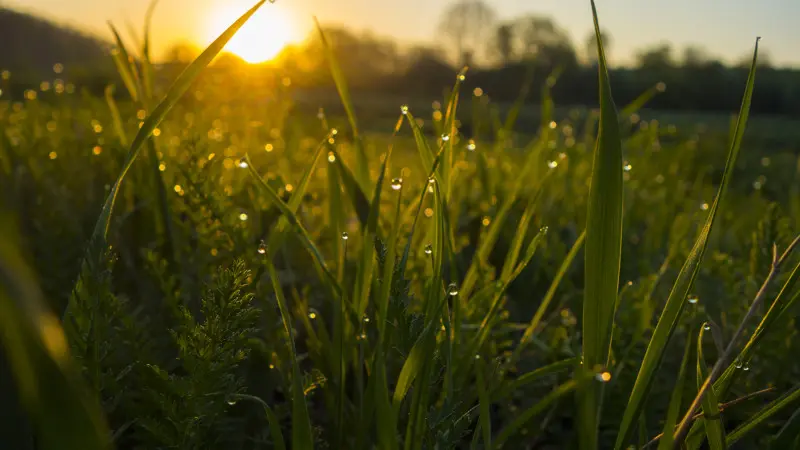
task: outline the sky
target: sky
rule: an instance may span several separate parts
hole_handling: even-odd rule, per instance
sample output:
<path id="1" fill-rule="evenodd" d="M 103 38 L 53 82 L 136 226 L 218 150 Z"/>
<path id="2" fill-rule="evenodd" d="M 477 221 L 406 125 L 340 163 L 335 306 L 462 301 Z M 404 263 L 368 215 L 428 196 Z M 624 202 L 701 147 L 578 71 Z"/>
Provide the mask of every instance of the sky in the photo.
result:
<path id="1" fill-rule="evenodd" d="M 736 62 L 751 53 L 756 36 L 762 36 L 761 48 L 767 52 L 773 65 L 800 67 L 800 28 L 797 21 L 800 16 L 800 0 L 596 0 L 601 27 L 609 32 L 613 40 L 610 56 L 612 64 L 631 64 L 637 50 L 669 41 L 677 50 L 689 45 L 701 46 L 710 54 L 729 62 Z M 452 0 L 278 0 L 273 4 L 264 4 L 262 15 L 268 13 L 283 18 L 283 40 L 300 42 L 312 28 L 314 14 L 323 23 L 343 24 L 357 30 L 369 30 L 378 35 L 391 37 L 402 43 L 424 43 L 438 38 L 438 22 Z M 156 56 L 177 39 L 205 45 L 224 27 L 220 23 L 234 18 L 253 4 L 256 0 L 161 0 L 153 19 L 152 36 Z M 112 20 L 119 28 L 127 29 L 126 21 L 140 28 L 149 0 L 0 0 L 2 4 L 87 30 L 103 37 L 109 37 L 105 21 Z M 589 0 L 485 0 L 502 20 L 525 14 L 547 15 L 569 33 L 576 48 L 580 51 L 592 26 Z"/>

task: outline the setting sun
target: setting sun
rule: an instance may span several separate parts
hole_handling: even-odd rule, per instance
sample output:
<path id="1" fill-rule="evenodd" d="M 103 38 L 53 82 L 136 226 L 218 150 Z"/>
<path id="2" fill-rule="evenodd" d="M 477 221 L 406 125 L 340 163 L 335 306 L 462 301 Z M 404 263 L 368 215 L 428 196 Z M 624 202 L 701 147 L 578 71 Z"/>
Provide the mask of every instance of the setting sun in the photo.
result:
<path id="1" fill-rule="evenodd" d="M 289 43 L 297 40 L 296 31 L 286 11 L 276 4 L 266 4 L 252 16 L 249 20 L 226 45 L 225 50 L 238 56 L 249 63 L 259 63 L 267 61 L 273 58 Z M 220 6 L 210 17 L 211 23 L 209 30 L 208 42 L 213 41 L 231 25 L 248 7 L 242 2 L 227 2 L 226 6 Z"/>

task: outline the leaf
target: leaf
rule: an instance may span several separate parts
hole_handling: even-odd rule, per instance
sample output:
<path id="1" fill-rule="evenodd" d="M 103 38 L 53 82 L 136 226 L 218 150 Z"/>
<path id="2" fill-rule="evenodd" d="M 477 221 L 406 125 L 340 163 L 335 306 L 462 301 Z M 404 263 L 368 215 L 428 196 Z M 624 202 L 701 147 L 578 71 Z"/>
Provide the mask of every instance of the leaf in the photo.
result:
<path id="1" fill-rule="evenodd" d="M 286 450 L 286 448 L 279 420 L 269 405 L 265 401 L 258 397 L 252 395 L 242 394 L 236 394 L 232 396 L 235 399 L 249 400 L 260 404 L 263 408 L 268 421 L 268 424 L 273 441 L 273 443 L 275 450 Z"/>
<path id="2" fill-rule="evenodd" d="M 298 364 L 294 338 L 291 314 L 285 300 L 284 294 L 277 273 L 269 255 L 265 255 L 264 260 L 276 297 L 284 327 L 290 343 L 290 354 L 292 366 L 292 448 L 300 450 L 313 449 L 313 436 L 303 385 L 303 375 Z"/>
<path id="3" fill-rule="evenodd" d="M 600 94 L 600 124 L 594 154 L 588 204 L 585 250 L 585 281 L 583 311 L 583 354 L 585 367 L 590 371 L 606 365 L 608 359 L 615 305 L 617 297 L 620 269 L 622 233 L 622 203 L 623 199 L 622 168 L 623 164 L 617 112 L 612 97 L 595 5 L 592 0 L 592 9 L 598 46 L 598 63 Z M 592 449 L 597 447 L 597 419 L 602 393 L 602 386 L 590 385 L 579 393 L 579 439 L 581 449 Z"/>
<path id="4" fill-rule="evenodd" d="M 687 367 L 690 354 L 692 339 L 687 339 L 683 356 L 676 382 L 671 396 L 663 429 L 661 438 L 659 443 L 658 450 L 672 450 L 673 446 L 673 434 L 676 424 L 680 417 L 681 409 L 682 396 L 687 373 Z"/>
<path id="5" fill-rule="evenodd" d="M 784 408 L 800 398 L 800 386 L 794 388 L 779 398 L 770 403 L 756 413 L 750 416 L 745 422 L 741 424 L 728 435 L 726 442 L 728 446 L 731 446 L 762 423 Z"/>
<path id="6" fill-rule="evenodd" d="M 725 445 L 724 430 L 721 423 L 718 399 L 712 386 L 703 398 L 702 407 L 703 414 L 702 421 L 705 427 L 707 439 L 711 450 L 725 450 Z M 704 327 L 701 327 L 698 337 L 697 346 L 697 388 L 700 389 L 708 374 L 708 368 L 704 359 L 703 350 L 703 341 Z"/>
<path id="7" fill-rule="evenodd" d="M 632 433 L 632 427 L 640 413 L 651 388 L 656 373 L 664 356 L 667 344 L 676 326 L 688 295 L 700 266 L 718 211 L 720 203 L 726 191 L 735 167 L 748 116 L 754 83 L 757 52 L 757 43 L 737 123 L 729 151 L 721 183 L 704 225 L 677 277 L 651 337 L 625 410 L 615 446 L 616 450 L 624 448 Z"/>
<path id="8" fill-rule="evenodd" d="M 799 437 L 800 439 L 800 409 L 797 409 L 788 420 L 772 440 L 769 447 L 772 450 L 781 450 L 795 448 Z"/>

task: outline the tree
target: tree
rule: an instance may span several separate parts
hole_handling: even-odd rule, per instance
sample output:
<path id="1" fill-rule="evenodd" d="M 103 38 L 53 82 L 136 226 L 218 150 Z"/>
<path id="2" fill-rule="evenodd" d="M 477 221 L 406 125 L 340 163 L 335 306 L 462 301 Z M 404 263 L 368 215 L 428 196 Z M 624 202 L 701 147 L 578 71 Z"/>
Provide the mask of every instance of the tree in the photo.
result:
<path id="1" fill-rule="evenodd" d="M 513 25 L 509 23 L 503 23 L 496 28 L 494 41 L 491 44 L 491 50 L 496 51 L 500 58 L 501 63 L 504 65 L 508 65 L 513 59 L 515 55 L 513 39 L 514 39 Z"/>
<path id="2" fill-rule="evenodd" d="M 596 65 L 597 61 L 597 56 L 598 50 L 596 33 L 593 30 L 587 37 L 585 43 L 585 60 L 591 65 Z M 609 33 L 605 30 L 600 29 L 600 36 L 607 59 L 609 56 L 613 41 Z"/>
<path id="3" fill-rule="evenodd" d="M 459 0 L 446 10 L 440 24 L 440 32 L 447 37 L 453 46 L 456 56 L 464 66 L 472 63 L 477 51 L 492 26 L 495 19 L 495 13 L 488 5 L 481 0 Z"/>
<path id="4" fill-rule="evenodd" d="M 198 49 L 190 43 L 184 42 L 177 42 L 167 49 L 164 54 L 164 58 L 165 62 L 186 64 L 191 63 L 200 53 Z"/>
<path id="5" fill-rule="evenodd" d="M 638 52 L 636 58 L 638 63 L 638 67 L 645 69 L 662 69 L 674 66 L 674 62 L 672 54 L 672 49 L 669 44 L 663 43 L 653 48 Z"/>
<path id="6" fill-rule="evenodd" d="M 574 67 L 577 63 L 577 56 L 568 34 L 554 23 L 551 18 L 532 15 L 517 19 L 515 23 L 515 32 L 517 36 L 518 46 L 523 59 L 535 59 L 538 65 L 554 68 L 558 66 L 567 67 Z"/>
<path id="7" fill-rule="evenodd" d="M 682 62 L 683 66 L 688 67 L 698 67 L 707 64 L 710 60 L 708 53 L 703 49 L 697 46 L 691 45 L 683 49 Z"/>

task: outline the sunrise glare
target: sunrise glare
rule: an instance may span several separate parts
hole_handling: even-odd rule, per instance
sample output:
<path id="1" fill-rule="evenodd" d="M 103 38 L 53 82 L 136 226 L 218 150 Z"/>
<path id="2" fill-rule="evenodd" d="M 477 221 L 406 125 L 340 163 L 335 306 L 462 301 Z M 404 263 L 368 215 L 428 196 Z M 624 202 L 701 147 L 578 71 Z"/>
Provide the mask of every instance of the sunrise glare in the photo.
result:
<path id="1" fill-rule="evenodd" d="M 238 56 L 248 63 L 262 63 L 272 59 L 289 43 L 299 41 L 300 37 L 296 26 L 281 5 L 276 4 L 259 10 L 253 16 L 226 45 L 225 50 Z M 225 2 L 209 13 L 209 24 L 207 28 L 206 44 L 213 41 L 247 9 L 247 3 L 237 2 Z"/>

